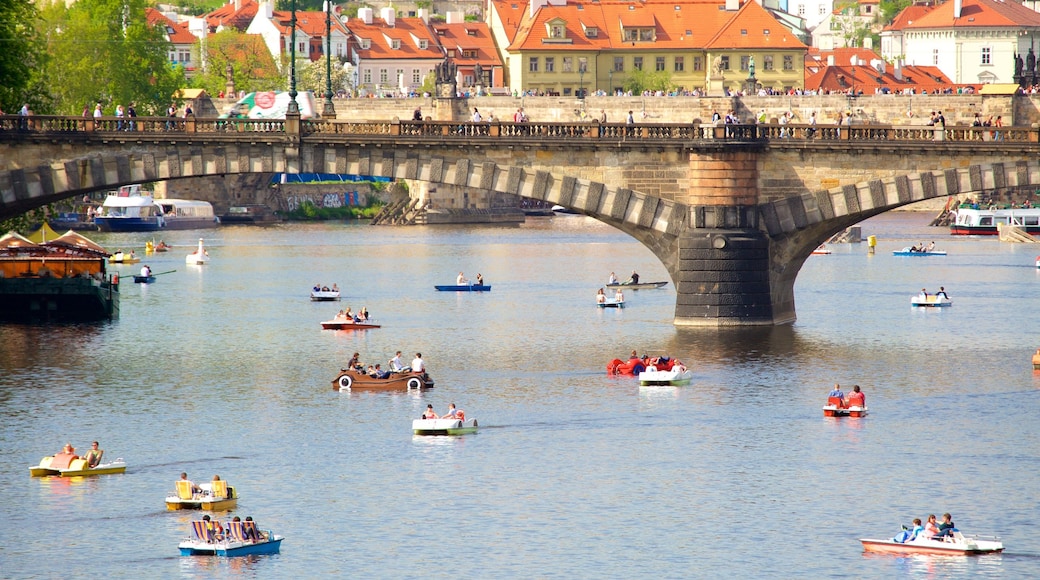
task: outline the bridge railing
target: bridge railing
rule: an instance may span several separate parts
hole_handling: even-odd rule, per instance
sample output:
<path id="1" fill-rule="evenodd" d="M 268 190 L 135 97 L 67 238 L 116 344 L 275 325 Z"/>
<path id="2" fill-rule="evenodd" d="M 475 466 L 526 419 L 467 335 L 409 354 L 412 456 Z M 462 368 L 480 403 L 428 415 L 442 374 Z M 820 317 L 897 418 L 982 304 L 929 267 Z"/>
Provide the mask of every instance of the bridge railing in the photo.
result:
<path id="1" fill-rule="evenodd" d="M 941 128 L 925 126 L 855 124 L 850 126 L 793 124 L 732 125 L 693 124 L 566 122 L 507 122 L 401 121 L 357 121 L 334 119 L 309 119 L 299 123 L 302 136 L 321 135 L 381 135 L 391 137 L 428 137 L 446 139 L 542 138 L 555 140 L 680 141 L 799 141 L 914 142 L 930 141 L 1040 143 L 1040 129 L 1027 127 L 982 127 L 951 125 Z M 147 134 L 168 133 L 197 134 L 226 134 L 247 133 L 284 134 L 288 129 L 284 119 L 137 117 L 133 118 L 0 115 L 0 133 L 90 134 L 95 133 L 114 135 L 125 133 Z"/>

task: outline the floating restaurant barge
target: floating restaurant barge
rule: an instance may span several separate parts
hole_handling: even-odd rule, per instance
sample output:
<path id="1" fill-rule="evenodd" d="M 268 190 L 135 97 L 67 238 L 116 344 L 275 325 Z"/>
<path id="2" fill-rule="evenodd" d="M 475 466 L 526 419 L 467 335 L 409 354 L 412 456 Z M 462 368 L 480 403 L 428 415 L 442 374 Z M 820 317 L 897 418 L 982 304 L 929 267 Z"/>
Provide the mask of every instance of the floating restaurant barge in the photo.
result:
<path id="1" fill-rule="evenodd" d="M 94 321 L 118 318 L 119 298 L 118 275 L 109 276 L 106 272 L 106 262 L 109 255 L 103 248 L 72 230 L 56 239 L 38 244 L 14 232 L 9 233 L 0 238 L 0 321 L 17 322 L 65 322 Z"/>

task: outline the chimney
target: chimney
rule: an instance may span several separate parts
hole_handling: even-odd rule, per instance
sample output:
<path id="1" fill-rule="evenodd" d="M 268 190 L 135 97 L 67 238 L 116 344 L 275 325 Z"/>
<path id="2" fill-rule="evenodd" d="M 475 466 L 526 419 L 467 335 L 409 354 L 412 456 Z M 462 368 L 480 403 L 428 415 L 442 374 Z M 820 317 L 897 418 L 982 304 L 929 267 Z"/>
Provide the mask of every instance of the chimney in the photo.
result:
<path id="1" fill-rule="evenodd" d="M 464 12 L 460 11 L 447 11 L 445 15 L 445 22 L 448 24 L 456 24 L 465 22 L 465 16 Z"/>
<path id="2" fill-rule="evenodd" d="M 358 8 L 358 17 L 367 25 L 371 25 L 373 20 L 373 8 L 369 7 Z"/>
<path id="3" fill-rule="evenodd" d="M 885 74 L 886 70 L 886 61 L 879 59 L 871 59 L 871 66 L 877 70 L 880 74 Z"/>
<path id="4" fill-rule="evenodd" d="M 387 26 L 393 27 L 395 23 L 395 18 L 396 12 L 394 8 L 389 6 L 381 8 L 380 13 L 381 18 L 386 22 Z"/>
<path id="5" fill-rule="evenodd" d="M 732 12 L 739 10 L 740 6 L 740 0 L 726 0 L 725 5 L 725 10 Z"/>
<path id="6" fill-rule="evenodd" d="M 417 16 L 426 24 L 429 24 L 429 8 L 420 8 L 417 12 Z"/>
<path id="7" fill-rule="evenodd" d="M 894 65 L 893 75 L 897 80 L 902 81 L 903 79 L 902 68 L 903 64 L 902 60 L 897 60 Z"/>
<path id="8" fill-rule="evenodd" d="M 273 20 L 273 1 L 270 1 L 261 3 L 260 9 L 265 18 L 269 20 Z"/>
<path id="9" fill-rule="evenodd" d="M 835 66 L 835 58 L 833 54 L 827 56 L 827 67 L 831 67 Z"/>
<path id="10" fill-rule="evenodd" d="M 540 7 L 548 5 L 548 0 L 530 0 L 530 13 L 529 15 L 533 18 L 537 13 Z"/>
<path id="11" fill-rule="evenodd" d="M 954 0 L 953 9 L 953 18 L 957 19 L 961 17 L 962 11 L 962 0 Z"/>

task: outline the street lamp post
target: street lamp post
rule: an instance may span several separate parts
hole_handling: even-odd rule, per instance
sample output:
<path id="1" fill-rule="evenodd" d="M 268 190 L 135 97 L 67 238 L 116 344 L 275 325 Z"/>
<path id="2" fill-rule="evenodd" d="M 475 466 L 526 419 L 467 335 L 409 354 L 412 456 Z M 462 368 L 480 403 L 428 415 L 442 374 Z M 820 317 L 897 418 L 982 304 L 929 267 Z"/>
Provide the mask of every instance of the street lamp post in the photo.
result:
<path id="1" fill-rule="evenodd" d="M 287 107 L 287 114 L 294 115 L 300 115 L 300 109 L 295 97 L 298 95 L 296 88 L 296 31 L 297 21 L 296 14 L 297 0 L 292 0 L 291 7 L 291 16 L 290 25 L 291 29 L 290 40 L 291 44 L 290 51 L 290 90 L 289 92 L 290 100 Z"/>
<path id="2" fill-rule="evenodd" d="M 331 18 L 332 4 L 331 0 L 326 0 L 325 6 L 326 8 L 326 84 L 325 101 L 322 113 L 322 117 L 334 119 L 336 115 L 334 104 L 332 100 L 333 94 L 331 82 Z"/>

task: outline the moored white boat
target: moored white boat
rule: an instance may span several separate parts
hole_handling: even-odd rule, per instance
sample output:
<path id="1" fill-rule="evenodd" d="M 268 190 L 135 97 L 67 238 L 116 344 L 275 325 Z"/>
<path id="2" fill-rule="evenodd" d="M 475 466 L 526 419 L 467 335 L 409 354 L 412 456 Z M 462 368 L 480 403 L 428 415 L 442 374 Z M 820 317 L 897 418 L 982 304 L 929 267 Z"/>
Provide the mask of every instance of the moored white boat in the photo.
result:
<path id="1" fill-rule="evenodd" d="M 832 253 L 832 250 L 828 249 L 825 244 L 822 244 L 812 251 L 811 254 L 816 255 L 828 255 Z"/>
<path id="2" fill-rule="evenodd" d="M 664 370 L 646 371 L 639 373 L 639 378 L 640 386 L 680 386 L 687 385 L 692 381 L 693 375 L 692 371 L 681 365 L 675 365 L 669 370 Z"/>
<path id="3" fill-rule="evenodd" d="M 974 555 L 998 553 L 1004 551 L 1004 545 L 998 538 L 966 537 L 960 532 L 954 532 L 951 536 L 935 539 L 927 537 L 922 537 L 904 542 L 899 542 L 892 539 L 860 539 L 865 551 L 898 554 L 968 555 Z"/>
<path id="4" fill-rule="evenodd" d="M 475 419 L 464 420 L 448 418 L 449 419 L 423 419 L 413 420 L 412 425 L 414 435 L 460 435 L 477 432 L 478 424 Z"/>
<path id="5" fill-rule="evenodd" d="M 981 208 L 976 204 L 963 204 L 955 210 L 955 219 L 950 223 L 951 235 L 998 235 L 998 224 L 1004 224 L 1024 229 L 1027 233 L 1035 235 L 1040 233 L 1040 207 L 1022 208 Z"/>
<path id="6" fill-rule="evenodd" d="M 203 555 L 233 557 L 242 556 L 272 554 L 278 553 L 283 536 L 277 535 L 269 530 L 260 530 L 252 520 L 245 521 L 230 521 L 222 525 L 224 530 L 222 534 L 210 528 L 211 522 L 200 520 L 192 521 L 192 534 L 177 545 L 182 556 Z"/>
<path id="7" fill-rule="evenodd" d="M 208 252 L 204 247 L 202 238 L 200 238 L 198 242 L 197 250 L 186 256 L 185 260 L 186 264 L 193 265 L 204 265 L 208 263 L 210 259 Z"/>

